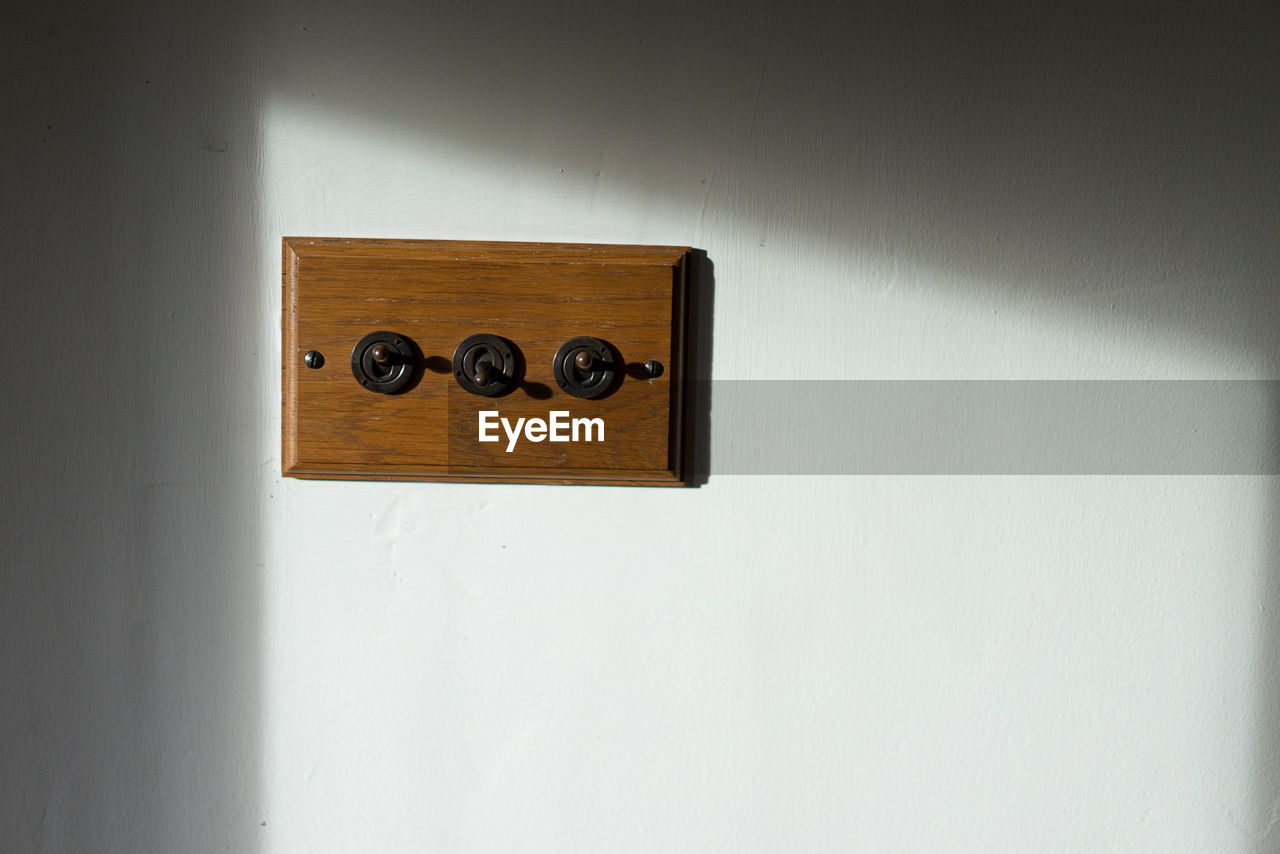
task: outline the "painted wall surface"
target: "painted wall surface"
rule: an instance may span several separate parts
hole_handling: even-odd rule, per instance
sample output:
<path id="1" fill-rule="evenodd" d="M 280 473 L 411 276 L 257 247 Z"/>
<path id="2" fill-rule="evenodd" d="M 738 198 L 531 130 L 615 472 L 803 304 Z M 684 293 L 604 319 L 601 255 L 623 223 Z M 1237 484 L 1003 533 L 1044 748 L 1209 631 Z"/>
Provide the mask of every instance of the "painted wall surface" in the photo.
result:
<path id="1" fill-rule="evenodd" d="M 296 482 L 279 478 L 279 240 L 282 234 L 692 244 L 715 267 L 710 378 L 766 409 L 773 380 L 1277 379 L 1280 257 L 1280 9 L 1268 2 L 1056 9 L 1025 5 L 651 3 L 271 3 L 29 4 L 5 12 L 2 150 L 4 467 L 0 470 L 0 850 L 17 852 L 1042 851 L 1280 851 L 1280 496 L 1273 476 L 1078 474 L 1043 476 L 749 476 L 721 470 L 693 490 Z M 712 447 L 753 431 L 749 416 L 719 417 L 712 393 Z M 785 356 L 817 339 L 841 356 L 794 365 Z"/>

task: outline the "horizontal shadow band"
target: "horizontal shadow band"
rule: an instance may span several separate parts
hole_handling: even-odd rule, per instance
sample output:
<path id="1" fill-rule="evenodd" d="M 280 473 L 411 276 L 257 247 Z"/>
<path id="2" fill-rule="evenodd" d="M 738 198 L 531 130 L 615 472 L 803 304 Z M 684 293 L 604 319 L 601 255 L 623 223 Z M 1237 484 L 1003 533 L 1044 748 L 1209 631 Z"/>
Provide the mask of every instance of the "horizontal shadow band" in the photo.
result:
<path id="1" fill-rule="evenodd" d="M 709 423 L 693 427 L 705 436 L 706 452 L 692 462 L 699 474 L 986 474 L 1259 475 L 1280 473 L 1280 412 L 1275 380 L 1061 381 L 742 381 L 698 382 L 693 389 L 695 417 L 709 417 Z"/>

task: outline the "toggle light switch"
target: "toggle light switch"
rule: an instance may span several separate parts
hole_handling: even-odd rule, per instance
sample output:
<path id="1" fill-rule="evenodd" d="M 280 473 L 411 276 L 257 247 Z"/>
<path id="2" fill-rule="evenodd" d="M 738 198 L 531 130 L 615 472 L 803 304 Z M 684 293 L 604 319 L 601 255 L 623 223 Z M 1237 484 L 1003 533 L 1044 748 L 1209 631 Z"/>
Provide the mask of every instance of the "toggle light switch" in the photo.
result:
<path id="1" fill-rule="evenodd" d="M 393 332 L 375 331 L 363 336 L 352 349 L 351 360 L 352 373 L 361 386 L 371 391 L 386 394 L 394 394 L 406 388 L 414 377 L 416 360 L 413 348 L 407 337 Z"/>
<path id="2" fill-rule="evenodd" d="M 516 381 L 517 366 L 516 349 L 513 343 L 498 336 L 487 334 L 474 334 L 463 340 L 454 352 L 452 359 L 452 367 L 456 381 L 465 390 L 472 394 L 490 397 L 500 395 L 512 389 Z"/>
<path id="3" fill-rule="evenodd" d="M 621 375 L 619 370 L 620 358 L 609 344 L 597 338 L 586 336 L 580 336 L 568 341 L 557 350 L 552 362 L 553 373 L 558 386 L 568 394 L 578 398 L 591 399 L 602 397 L 610 392 Z"/>

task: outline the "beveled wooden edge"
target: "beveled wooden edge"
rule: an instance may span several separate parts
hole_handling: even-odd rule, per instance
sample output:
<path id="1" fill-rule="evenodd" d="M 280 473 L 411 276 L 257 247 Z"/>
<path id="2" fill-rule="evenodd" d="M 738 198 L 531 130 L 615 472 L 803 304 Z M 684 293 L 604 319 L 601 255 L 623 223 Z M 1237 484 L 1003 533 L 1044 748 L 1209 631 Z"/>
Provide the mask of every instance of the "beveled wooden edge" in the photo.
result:
<path id="1" fill-rule="evenodd" d="M 342 238 L 286 236 L 281 241 L 297 255 L 319 256 L 332 255 L 388 255 L 401 258 L 431 258 L 448 257 L 452 260 L 467 261 L 483 260 L 520 262 L 649 264 L 659 266 L 673 266 L 682 263 L 682 258 L 691 251 L 691 247 L 602 244 L 429 240 L 417 239 Z"/>
<path id="2" fill-rule="evenodd" d="M 298 476 L 297 435 L 297 364 L 296 353 L 298 332 L 297 299 L 298 254 L 289 238 L 282 240 L 282 385 L 281 389 L 282 423 L 282 476 Z"/>
<path id="3" fill-rule="evenodd" d="M 601 470 L 594 478 L 578 474 L 548 475 L 546 470 L 536 470 L 525 476 L 473 474 L 458 474 L 457 468 L 446 472 L 428 472 L 420 471 L 413 474 L 371 474 L 367 472 L 328 472 L 300 471 L 288 476 L 303 480 L 375 480 L 381 483 L 463 483 L 505 485 L 528 484 L 557 484 L 566 487 L 686 487 L 684 481 L 671 478 L 620 478 L 617 473 L 607 474 Z"/>
<path id="4" fill-rule="evenodd" d="M 462 475 L 391 475 L 290 473 L 289 477 L 302 480 L 314 480 L 358 482 L 432 483 L 484 484 L 508 486 L 535 485 L 553 485 L 583 487 L 638 487 L 685 488 L 691 485 L 682 481 L 672 480 L 652 480 L 590 479 L 574 477 L 559 478 L 543 477 L 511 478 Z"/>
<path id="5" fill-rule="evenodd" d="M 688 307 L 692 248 L 688 246 L 470 241 L 283 236 L 282 240 L 282 476 L 304 479 L 393 482 L 428 482 L 605 486 L 688 486 L 685 440 L 685 409 L 687 405 Z M 354 249 L 359 254 L 386 254 L 389 249 L 396 258 L 439 257 L 443 251 L 452 255 L 452 260 L 545 261 L 548 254 L 555 254 L 559 263 L 619 263 L 669 266 L 673 268 L 671 398 L 668 444 L 668 470 L 635 471 L 631 477 L 618 477 L 620 470 L 563 470 L 560 477 L 549 475 L 546 468 L 461 473 L 460 467 L 438 470 L 421 469 L 412 473 L 300 468 L 297 456 L 296 384 L 297 380 L 297 283 L 299 259 L 304 255 L 350 255 Z"/>
<path id="6" fill-rule="evenodd" d="M 385 470 L 353 468 L 330 468 L 321 465 L 298 467 L 296 463 L 281 473 L 285 476 L 305 479 L 363 481 L 426 482 L 460 482 L 506 484 L 530 483 L 596 485 L 667 486 L 688 486 L 681 474 L 671 469 L 575 469 L 543 467 L 525 467 L 505 469 L 485 469 L 462 466 L 448 467 L 422 467 L 411 470 Z"/>
<path id="7" fill-rule="evenodd" d="M 667 467 L 681 484 L 685 484 L 685 472 L 687 464 L 685 442 L 685 408 L 689 402 L 685 392 L 687 380 L 686 369 L 689 359 L 689 290 L 692 250 L 685 249 L 672 270 L 671 319 L 671 407 L 668 412 L 667 427 Z"/>

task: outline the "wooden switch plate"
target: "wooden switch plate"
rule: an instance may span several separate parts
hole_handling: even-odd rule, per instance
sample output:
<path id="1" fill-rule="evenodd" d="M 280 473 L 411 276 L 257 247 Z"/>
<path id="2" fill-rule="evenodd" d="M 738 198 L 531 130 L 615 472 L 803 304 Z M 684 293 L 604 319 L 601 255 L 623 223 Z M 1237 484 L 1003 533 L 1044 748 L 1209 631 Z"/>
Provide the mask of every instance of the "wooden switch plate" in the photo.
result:
<path id="1" fill-rule="evenodd" d="M 503 243 L 286 237 L 283 241 L 283 474 L 304 478 L 675 485 L 683 485 L 687 307 L 688 247 Z M 464 337 L 485 332 L 510 340 L 524 359 L 520 384 L 502 397 L 483 397 L 465 391 L 454 378 L 451 357 Z M 610 395 L 582 400 L 563 392 L 553 377 L 552 358 L 564 341 L 588 335 L 610 343 L 626 368 Z M 362 388 L 351 367 L 352 350 L 362 337 L 373 331 L 390 331 L 416 344 L 415 379 L 399 393 L 381 394 Z M 507 431 L 522 419 L 602 419 L 604 432 L 583 430 L 576 441 L 532 441 L 539 431 L 519 432 L 513 444 Z M 479 442 L 481 411 L 497 412 L 486 419 L 498 441 Z M 662 375 L 649 379 L 642 366 L 651 359 L 663 364 Z M 303 360 L 311 350 L 323 355 L 323 366 L 310 369 Z"/>

